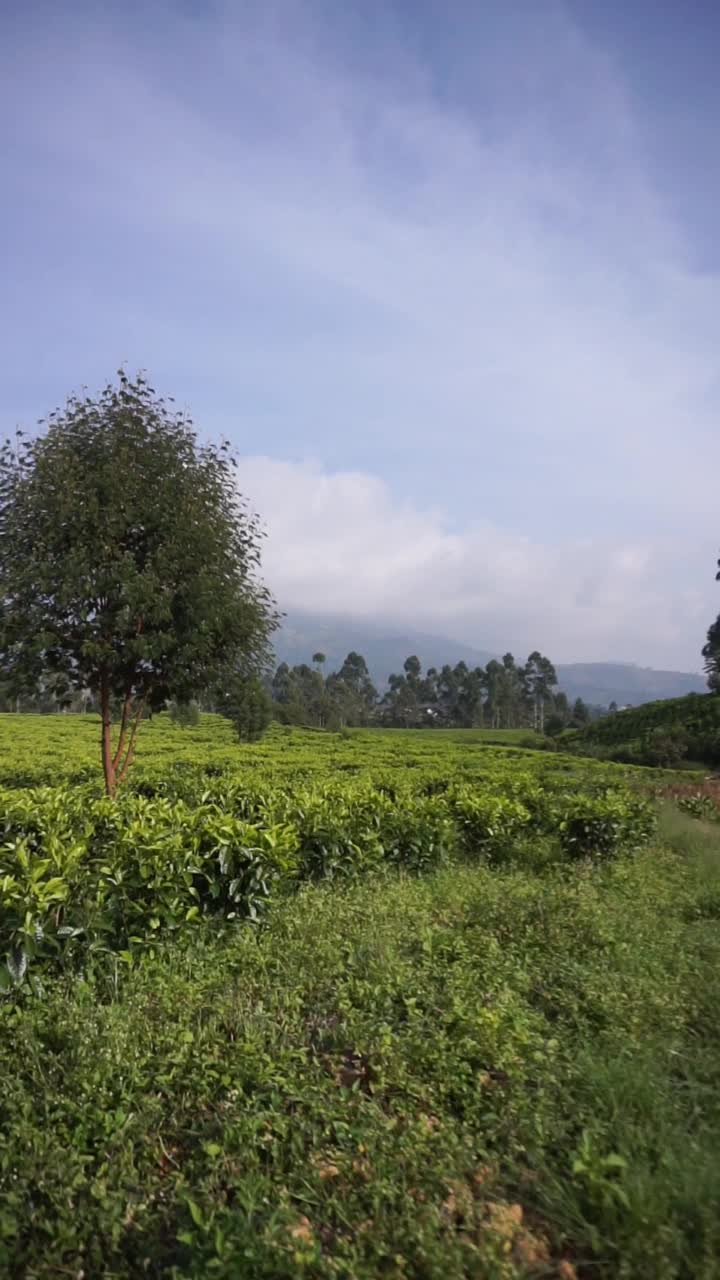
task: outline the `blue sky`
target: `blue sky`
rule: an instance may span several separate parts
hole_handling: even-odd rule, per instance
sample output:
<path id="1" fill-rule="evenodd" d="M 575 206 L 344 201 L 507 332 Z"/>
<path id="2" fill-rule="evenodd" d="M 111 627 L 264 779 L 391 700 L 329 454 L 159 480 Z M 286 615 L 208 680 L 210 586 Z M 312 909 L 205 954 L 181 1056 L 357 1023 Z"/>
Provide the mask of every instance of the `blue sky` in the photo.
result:
<path id="1" fill-rule="evenodd" d="M 99 386 L 120 363 L 148 368 L 155 385 L 188 406 L 203 432 L 230 437 L 242 458 L 241 486 L 268 525 L 265 572 L 281 603 L 421 626 L 489 648 L 546 649 L 558 660 L 625 659 L 697 669 L 704 632 L 720 605 L 712 574 L 718 537 L 720 250 L 717 236 L 720 9 L 711 3 L 635 0 L 632 6 L 590 0 L 289 2 L 47 5 L 38 0 L 0 17 L 0 86 L 3 171 L 0 426 L 32 423 L 79 385 Z"/>

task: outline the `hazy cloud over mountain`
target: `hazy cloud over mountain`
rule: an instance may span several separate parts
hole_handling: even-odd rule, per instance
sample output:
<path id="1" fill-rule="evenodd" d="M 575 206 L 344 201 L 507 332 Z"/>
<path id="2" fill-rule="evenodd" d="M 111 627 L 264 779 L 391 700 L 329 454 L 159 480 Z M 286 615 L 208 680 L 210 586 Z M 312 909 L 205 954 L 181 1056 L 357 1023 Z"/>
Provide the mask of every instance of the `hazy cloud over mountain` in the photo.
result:
<path id="1" fill-rule="evenodd" d="M 188 404 L 204 431 L 227 434 L 246 459 L 240 482 L 271 528 L 267 572 L 284 602 L 413 619 L 489 647 L 540 643 L 560 658 L 631 658 L 665 665 L 697 666 L 704 631 L 719 607 L 712 574 L 718 538 L 720 262 L 714 219 L 719 193 L 712 122 L 720 113 L 720 90 L 711 54 L 720 23 L 711 6 L 589 5 L 580 0 L 442 5 L 434 0 L 339 5 L 319 0 L 255 3 L 46 4 L 40 1 L 1 14 L 0 56 L 6 269 L 0 306 L 4 361 L 0 401 L 1 423 L 32 422 L 74 386 L 100 383 L 122 360 L 149 368 L 155 385 Z"/>
<path id="2" fill-rule="evenodd" d="M 691 671 L 700 667 L 696 644 L 685 642 L 688 634 L 701 634 L 706 624 L 707 596 L 693 584 L 688 564 L 687 581 L 670 595 L 665 588 L 669 573 L 681 583 L 683 568 L 670 539 L 631 543 L 615 537 L 538 543 L 487 522 L 470 522 L 462 532 L 453 531 L 448 516 L 441 511 L 395 504 L 385 483 L 364 473 L 326 473 L 317 466 L 249 457 L 241 463 L 242 486 L 265 516 L 269 534 L 264 553 L 265 573 L 282 607 L 344 614 L 365 621 L 379 618 L 451 635 L 485 650 L 524 652 L 538 645 L 560 661 L 642 657 L 646 665 L 663 666 L 684 660 Z M 648 618 L 655 620 L 653 633 L 648 631 Z"/>

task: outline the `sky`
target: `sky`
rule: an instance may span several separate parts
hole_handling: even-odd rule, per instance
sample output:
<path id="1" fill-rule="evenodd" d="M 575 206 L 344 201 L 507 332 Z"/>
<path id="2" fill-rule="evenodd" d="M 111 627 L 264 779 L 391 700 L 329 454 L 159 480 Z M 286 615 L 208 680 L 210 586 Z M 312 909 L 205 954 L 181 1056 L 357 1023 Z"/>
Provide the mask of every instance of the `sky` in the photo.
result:
<path id="1" fill-rule="evenodd" d="M 98 390 L 120 365 L 148 370 L 153 385 L 187 407 L 204 435 L 229 438 L 239 456 L 239 486 L 265 524 L 264 575 L 282 608 L 335 613 L 441 633 L 492 651 L 542 649 L 558 662 L 618 660 L 698 671 L 704 634 L 720 607 L 714 568 L 720 541 L 720 241 L 719 237 L 720 7 L 709 0 L 606 0 L 235 0 L 144 0 L 30 2 L 0 10 L 0 145 L 3 151 L 0 433 L 32 424 L 82 385 Z"/>

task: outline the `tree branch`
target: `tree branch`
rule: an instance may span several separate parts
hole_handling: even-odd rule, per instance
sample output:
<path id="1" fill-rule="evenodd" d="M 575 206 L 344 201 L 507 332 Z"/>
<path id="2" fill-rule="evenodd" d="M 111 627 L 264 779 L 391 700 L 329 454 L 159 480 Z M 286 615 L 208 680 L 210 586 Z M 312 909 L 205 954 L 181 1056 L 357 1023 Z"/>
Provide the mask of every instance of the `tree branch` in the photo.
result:
<path id="1" fill-rule="evenodd" d="M 122 757 L 127 730 L 127 726 L 132 704 L 132 685 L 126 687 L 121 719 L 118 744 L 112 760 L 113 769 L 116 770 Z"/>
<path id="2" fill-rule="evenodd" d="M 135 742 L 136 736 L 145 706 L 148 692 L 147 687 L 143 693 L 137 708 L 133 721 L 125 757 L 117 779 L 117 784 L 121 785 L 124 781 L 134 756 Z"/>

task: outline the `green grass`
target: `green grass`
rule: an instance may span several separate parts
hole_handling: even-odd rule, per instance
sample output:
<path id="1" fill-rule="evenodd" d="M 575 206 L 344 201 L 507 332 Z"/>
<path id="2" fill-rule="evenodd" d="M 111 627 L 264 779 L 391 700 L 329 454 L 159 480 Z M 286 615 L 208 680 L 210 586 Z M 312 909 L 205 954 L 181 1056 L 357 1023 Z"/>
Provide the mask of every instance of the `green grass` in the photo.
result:
<path id="1" fill-rule="evenodd" d="M 601 868 L 507 869 L 455 866 L 418 879 L 387 873 L 356 884 L 309 886 L 273 911 L 264 927 L 209 929 L 148 956 L 129 969 L 109 956 L 81 979 L 47 980 L 42 999 L 22 989 L 0 1004 L 0 1258 L 9 1277 L 323 1277 L 503 1280 L 527 1276 L 624 1277 L 628 1280 L 715 1280 L 720 1264 L 720 832 L 667 809 L 658 846 Z"/>
<path id="2" fill-rule="evenodd" d="M 145 722 L 138 733 L 136 761 L 130 775 L 131 788 L 147 778 L 168 780 L 189 769 L 240 774 L 259 773 L 328 775 L 339 772 L 400 771 L 430 769 L 459 772 L 468 777 L 484 777 L 500 766 L 519 767 L 545 774 L 564 774 L 616 782 L 632 775 L 645 784 L 656 774 L 667 781 L 668 771 L 640 769 L 527 747 L 527 742 L 544 743 L 548 741 L 523 730 L 430 730 L 360 729 L 337 733 L 275 725 L 259 743 L 239 744 L 229 721 L 217 715 L 202 715 L 197 726 L 180 728 L 164 713 Z M 38 785 L 91 782 L 100 790 L 99 720 L 96 715 L 20 715 L 0 713 L 0 786 L 23 788 Z"/>
<path id="3" fill-rule="evenodd" d="M 338 733 L 274 725 L 260 743 L 248 745 L 239 744 L 230 721 L 217 715 L 203 714 L 198 725 L 184 728 L 175 725 L 167 714 L 159 714 L 144 723 L 138 737 L 136 772 L 148 768 L 163 768 L 185 762 L 228 768 L 282 763 L 281 756 L 287 756 L 290 768 L 306 757 L 305 764 L 316 769 L 344 763 L 419 763 L 439 757 L 445 762 L 467 757 L 482 757 L 484 747 L 524 749 L 548 744 L 545 738 L 527 730 L 402 730 L 394 729 L 348 730 Z M 75 779 L 94 777 L 100 780 L 100 725 L 97 715 L 42 715 L 0 713 L 0 783 L 24 785 L 57 781 L 71 776 Z"/>

